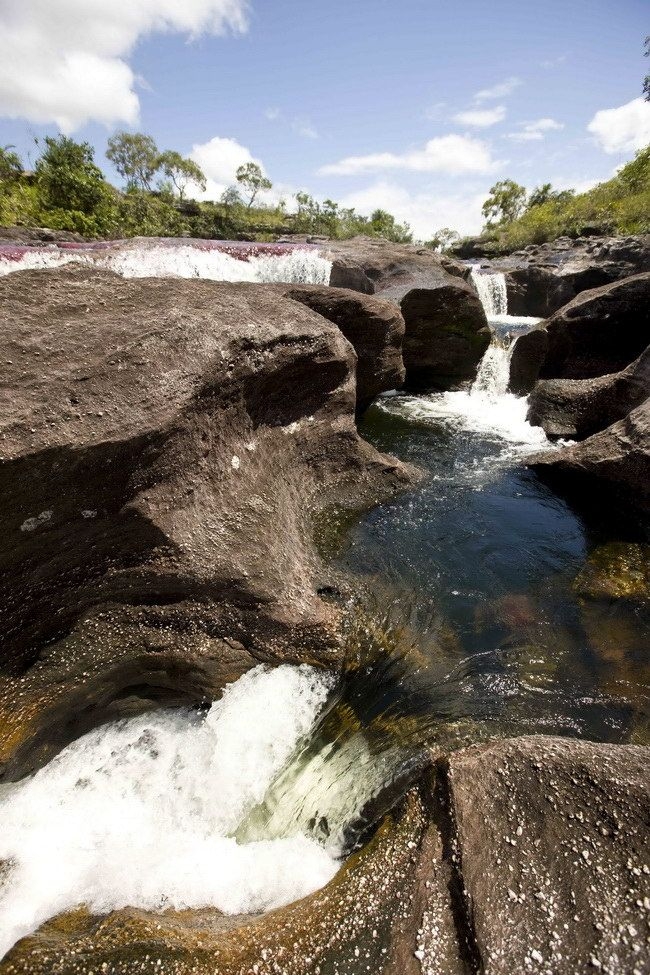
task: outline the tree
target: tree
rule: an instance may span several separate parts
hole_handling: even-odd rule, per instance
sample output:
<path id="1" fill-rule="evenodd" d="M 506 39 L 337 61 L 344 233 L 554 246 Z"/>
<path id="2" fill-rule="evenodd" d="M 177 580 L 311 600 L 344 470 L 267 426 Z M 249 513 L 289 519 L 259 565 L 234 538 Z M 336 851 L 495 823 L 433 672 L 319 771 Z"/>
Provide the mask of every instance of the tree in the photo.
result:
<path id="1" fill-rule="evenodd" d="M 460 240 L 460 235 L 455 231 L 449 228 L 442 228 L 436 232 L 431 240 L 426 242 L 425 246 L 437 250 L 444 252 L 448 250 Z"/>
<path id="2" fill-rule="evenodd" d="M 169 180 L 177 192 L 181 202 L 182 202 L 189 183 L 194 183 L 204 192 L 206 188 L 206 177 L 197 163 L 190 159 L 182 157 L 177 151 L 169 150 L 162 153 L 158 158 L 158 166 Z"/>
<path id="3" fill-rule="evenodd" d="M 45 137 L 45 151 L 37 162 L 35 170 L 40 194 L 46 207 L 63 209 L 92 215 L 107 198 L 108 188 L 101 171 L 94 162 L 94 149 L 87 143 L 77 143 L 68 137 L 62 135 L 57 138 Z"/>
<path id="4" fill-rule="evenodd" d="M 9 185 L 18 181 L 23 172 L 23 167 L 19 157 L 13 150 L 14 146 L 8 145 L 4 147 L 0 147 L 0 183 Z"/>
<path id="5" fill-rule="evenodd" d="M 241 166 L 237 169 L 236 176 L 237 181 L 249 195 L 247 208 L 250 209 L 259 192 L 272 189 L 272 183 L 263 173 L 259 165 L 253 162 L 249 162 Z"/>
<path id="6" fill-rule="evenodd" d="M 377 209 L 371 214 L 370 223 L 370 228 L 373 233 L 384 237 L 394 242 L 401 243 L 410 243 L 412 240 L 412 235 L 408 223 L 398 224 L 394 216 L 385 210 Z"/>
<path id="7" fill-rule="evenodd" d="M 646 100 L 650 102 L 650 74 L 647 74 L 644 79 L 643 88 L 644 95 Z M 644 46 L 645 48 L 644 56 L 650 57 L 650 35 L 645 38 Z"/>
<path id="8" fill-rule="evenodd" d="M 123 131 L 117 133 L 109 139 L 106 156 L 126 183 L 128 189 L 151 190 L 151 185 L 153 178 L 160 167 L 160 155 L 155 142 L 152 137 L 139 133 L 128 133 Z"/>
<path id="9" fill-rule="evenodd" d="M 536 188 L 531 192 L 526 205 L 526 212 L 537 206 L 540 206 L 548 202 L 565 203 L 572 199 L 575 194 L 575 190 L 553 190 L 551 183 L 546 183 Z"/>
<path id="10" fill-rule="evenodd" d="M 514 221 L 523 211 L 526 199 L 526 189 L 509 178 L 495 183 L 490 189 L 490 195 L 483 204 L 482 211 L 487 227 L 508 224 Z"/>
<path id="11" fill-rule="evenodd" d="M 226 188 L 221 195 L 220 199 L 220 203 L 228 207 L 235 207 L 242 206 L 244 202 L 241 195 L 236 187 L 231 185 Z"/>

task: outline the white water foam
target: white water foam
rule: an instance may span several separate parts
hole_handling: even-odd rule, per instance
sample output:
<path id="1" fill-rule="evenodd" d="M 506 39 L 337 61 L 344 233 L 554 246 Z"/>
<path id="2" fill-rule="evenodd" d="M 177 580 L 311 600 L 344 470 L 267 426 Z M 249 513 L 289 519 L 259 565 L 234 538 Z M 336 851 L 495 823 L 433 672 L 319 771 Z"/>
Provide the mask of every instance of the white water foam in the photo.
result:
<path id="1" fill-rule="evenodd" d="M 156 277 L 200 278 L 231 282 L 262 282 L 329 284 L 332 262 L 313 249 L 298 248 L 282 254 L 260 254 L 241 260 L 217 249 L 204 250 L 190 245 L 139 246 L 133 245 L 106 251 L 42 249 L 28 250 L 17 260 L 0 259 L 0 276 L 21 270 L 57 268 L 73 262 L 114 271 L 127 278 Z"/>
<path id="2" fill-rule="evenodd" d="M 309 733 L 331 690 L 332 678 L 312 668 L 283 666 L 271 670 L 260 666 L 231 685 L 203 718 L 189 711 L 160 712 L 103 726 L 70 745 L 43 769 L 19 783 L 0 787 L 0 865 L 0 955 L 48 918 L 84 902 L 94 912 L 103 913 L 128 905 L 148 909 L 214 906 L 228 914 L 266 911 L 307 895 L 327 883 L 338 869 L 338 849 L 325 847 L 296 830 L 283 829 L 281 838 L 239 843 L 234 837 Z"/>
<path id="3" fill-rule="evenodd" d="M 476 268 L 472 268 L 471 275 L 472 281 L 475 286 L 488 319 L 507 315 L 507 291 L 505 275 L 501 273 L 483 273 Z"/>

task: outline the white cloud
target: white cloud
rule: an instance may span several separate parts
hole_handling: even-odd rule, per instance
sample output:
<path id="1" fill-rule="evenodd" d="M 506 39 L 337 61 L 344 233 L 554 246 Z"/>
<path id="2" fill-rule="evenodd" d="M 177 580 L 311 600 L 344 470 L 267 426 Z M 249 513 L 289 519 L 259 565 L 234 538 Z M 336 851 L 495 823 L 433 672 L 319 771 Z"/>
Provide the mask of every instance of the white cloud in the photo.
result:
<path id="1" fill-rule="evenodd" d="M 564 129 L 564 125 L 551 118 L 543 118 L 532 122 L 524 124 L 520 132 L 509 133 L 507 137 L 512 140 L 521 142 L 532 141 L 539 141 L 543 139 L 545 132 Z"/>
<path id="2" fill-rule="evenodd" d="M 249 162 L 255 162 L 263 169 L 262 163 L 253 157 L 249 149 L 231 138 L 215 137 L 207 143 L 194 145 L 191 152 L 190 156 L 201 168 L 206 176 L 207 186 L 204 192 L 198 191 L 192 194 L 196 199 L 218 200 L 225 189 L 236 182 L 236 172 L 239 167 Z"/>
<path id="3" fill-rule="evenodd" d="M 517 88 L 522 85 L 522 81 L 516 77 L 510 77 L 504 81 L 495 85 L 490 88 L 483 89 L 477 92 L 474 97 L 475 101 L 482 102 L 487 100 L 498 99 L 505 97 L 513 92 Z"/>
<path id="4" fill-rule="evenodd" d="M 296 132 L 304 138 L 313 139 L 319 139 L 319 134 L 315 127 L 307 121 L 302 121 L 297 119 L 293 121 L 292 126 Z"/>
<path id="5" fill-rule="evenodd" d="M 379 181 L 361 190 L 349 194 L 340 201 L 344 207 L 353 207 L 362 214 L 370 215 L 374 209 L 380 208 L 388 210 L 401 222 L 405 221 L 409 223 L 417 239 L 424 240 L 430 239 L 437 230 L 447 226 L 462 234 L 478 233 L 482 225 L 481 206 L 488 194 L 487 186 L 482 192 L 471 191 L 465 194 L 442 194 L 438 191 L 429 193 L 420 191 L 413 193 L 394 183 L 387 181 Z"/>
<path id="6" fill-rule="evenodd" d="M 639 97 L 617 108 L 601 110 L 594 115 L 587 128 L 596 138 L 602 149 L 608 153 L 627 152 L 644 148 L 650 141 L 650 103 Z"/>
<path id="7" fill-rule="evenodd" d="M 278 120 L 281 116 L 280 109 L 274 107 L 270 107 L 265 110 L 265 116 L 267 120 L 272 121 Z"/>
<path id="8" fill-rule="evenodd" d="M 430 121 L 442 121 L 445 117 L 446 102 L 437 102 L 427 107 L 424 112 L 424 116 Z"/>
<path id="9" fill-rule="evenodd" d="M 204 33 L 219 35 L 228 31 L 241 32 L 246 29 L 248 0 L 81 0 L 0 0 L 0 115 L 44 124 L 53 122 L 67 134 L 92 120 L 111 126 L 116 123 L 136 124 L 139 116 L 139 100 L 135 90 L 137 80 L 127 60 L 139 39 L 153 32 L 179 32 L 195 38 Z"/>
<path id="10" fill-rule="evenodd" d="M 315 126 L 311 123 L 309 119 L 302 117 L 295 117 L 291 118 L 284 115 L 282 111 L 276 107 L 266 108 L 264 113 L 267 120 L 273 122 L 281 122 L 303 138 L 312 139 L 319 139 L 319 134 Z"/>
<path id="11" fill-rule="evenodd" d="M 492 172 L 499 164 L 493 160 L 488 146 L 482 141 L 466 136 L 452 134 L 435 138 L 428 141 L 422 149 L 416 149 L 401 153 L 384 152 L 360 156 L 349 156 L 335 163 L 322 166 L 318 171 L 319 175 L 355 175 L 386 170 L 408 170 L 418 172 L 444 172 L 452 174 Z"/>
<path id="12" fill-rule="evenodd" d="M 458 113 L 454 117 L 454 121 L 460 124 L 465 125 L 482 128 L 489 127 L 503 120 L 506 115 L 506 111 L 505 106 L 500 105 L 490 109 L 473 109 Z"/>

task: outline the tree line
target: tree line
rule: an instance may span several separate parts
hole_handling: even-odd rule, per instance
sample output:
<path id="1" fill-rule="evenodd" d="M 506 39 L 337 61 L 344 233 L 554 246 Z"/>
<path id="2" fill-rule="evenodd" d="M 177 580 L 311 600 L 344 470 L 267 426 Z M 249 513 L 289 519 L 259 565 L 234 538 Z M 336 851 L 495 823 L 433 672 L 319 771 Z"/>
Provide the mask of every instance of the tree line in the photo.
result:
<path id="1" fill-rule="evenodd" d="M 321 203 L 304 191 L 296 193 L 291 211 L 284 199 L 265 204 L 263 195 L 274 187 L 257 162 L 247 162 L 237 169 L 234 181 L 216 201 L 195 201 L 191 194 L 206 191 L 207 179 L 199 164 L 174 150 L 160 151 L 152 137 L 142 133 L 118 132 L 109 139 L 106 157 L 124 182 L 123 190 L 116 189 L 107 180 L 95 160 L 93 147 L 88 142 L 76 142 L 67 136 L 47 137 L 39 145 L 41 152 L 32 172 L 28 172 L 12 146 L 0 147 L 0 225 L 43 226 L 80 233 L 88 237 L 177 236 L 270 240 L 282 234 L 303 233 L 343 238 L 363 233 L 405 243 L 413 240 L 409 226 L 381 208 L 366 217 L 329 199 Z"/>

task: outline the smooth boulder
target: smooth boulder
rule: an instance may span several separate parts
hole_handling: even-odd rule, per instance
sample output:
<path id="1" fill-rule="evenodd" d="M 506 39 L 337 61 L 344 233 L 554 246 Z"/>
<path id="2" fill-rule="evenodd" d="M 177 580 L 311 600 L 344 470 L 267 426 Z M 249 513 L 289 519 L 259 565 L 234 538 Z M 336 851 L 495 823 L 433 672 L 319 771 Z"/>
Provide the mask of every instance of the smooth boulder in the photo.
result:
<path id="1" fill-rule="evenodd" d="M 636 359 L 650 343 L 650 273 L 643 273 L 582 293 L 549 318 L 545 325 L 548 338 L 548 347 L 538 375 L 543 379 L 588 379 L 618 371 Z"/>
<path id="2" fill-rule="evenodd" d="M 224 685 L 261 660 L 334 664 L 342 658 L 341 610 L 318 596 L 328 577 L 312 538 L 311 526 L 331 505 L 366 506 L 399 490 L 413 476 L 397 461 L 384 457 L 358 437 L 355 424 L 355 352 L 340 330 L 315 312 L 265 286 L 178 279 L 124 279 L 112 273 L 72 265 L 59 270 L 17 272 L 0 280 L 1 360 L 0 495 L 3 524 L 0 552 L 2 648 L 0 652 L 0 773 L 12 778 L 41 763 L 58 747 L 100 721 L 152 707 L 215 699 Z"/>
<path id="3" fill-rule="evenodd" d="M 549 437 L 571 438 L 581 440 L 604 429 L 625 416 L 650 396 L 650 346 L 641 356 L 622 371 L 593 379 L 575 380 L 562 379 L 540 380 L 535 386 L 529 398 L 528 422 L 543 428 Z"/>
<path id="4" fill-rule="evenodd" d="M 280 291 L 288 298 L 303 304 L 335 324 L 352 345 L 357 355 L 356 384 L 357 412 L 362 414 L 380 393 L 401 387 L 405 378 L 405 372 L 402 353 L 405 325 L 401 313 L 392 302 L 345 289 L 311 285 L 278 286 Z"/>
<path id="5" fill-rule="evenodd" d="M 557 489 L 569 491 L 578 503 L 591 507 L 597 502 L 602 513 L 603 495 L 595 492 L 605 492 L 616 496 L 631 511 L 650 512 L 650 399 L 646 399 L 643 403 L 621 420 L 580 442 L 557 450 L 538 453 L 528 458 L 526 463 Z"/>
<path id="6" fill-rule="evenodd" d="M 400 305 L 406 328 L 403 349 L 407 387 L 414 389 L 430 388 L 444 390 L 458 388 L 475 380 L 479 364 L 490 342 L 490 333 L 484 309 L 474 289 L 463 281 L 451 278 L 436 287 L 418 288 L 409 291 L 402 300 Z"/>
<path id="7" fill-rule="evenodd" d="M 537 382 L 542 364 L 548 348 L 548 335 L 546 329 L 542 327 L 537 327 L 517 337 L 512 348 L 509 366 L 509 391 L 519 396 L 528 395 Z"/>

